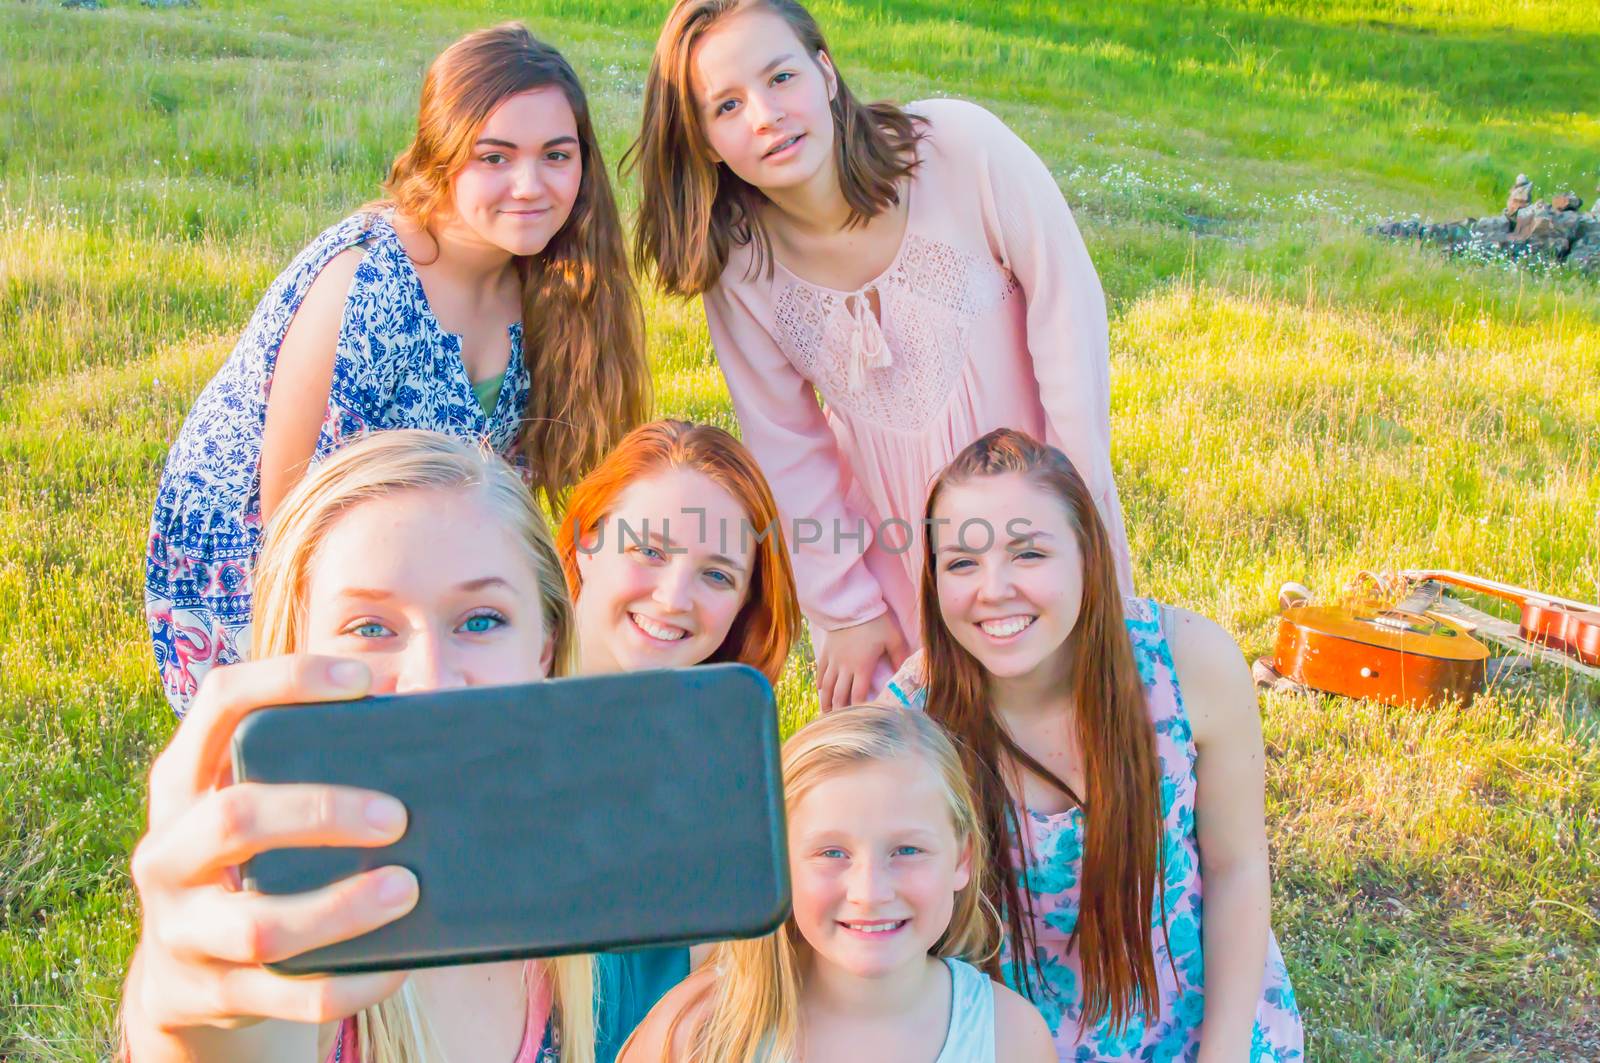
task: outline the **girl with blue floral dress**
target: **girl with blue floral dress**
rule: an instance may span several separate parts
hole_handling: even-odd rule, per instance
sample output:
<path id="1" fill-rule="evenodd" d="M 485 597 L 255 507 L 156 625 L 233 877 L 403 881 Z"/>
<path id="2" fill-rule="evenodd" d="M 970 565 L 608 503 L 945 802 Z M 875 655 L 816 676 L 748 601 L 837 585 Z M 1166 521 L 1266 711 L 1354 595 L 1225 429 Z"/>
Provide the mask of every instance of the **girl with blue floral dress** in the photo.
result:
<path id="1" fill-rule="evenodd" d="M 146 614 L 165 693 L 181 716 L 209 669 L 240 659 L 251 615 L 251 574 L 265 521 L 294 482 L 344 444 L 374 431 L 417 427 L 481 441 L 519 464 L 532 487 L 556 499 L 649 411 L 649 375 L 643 352 L 641 311 L 627 268 L 621 226 L 582 88 L 568 62 L 516 22 L 469 34 L 438 55 L 425 76 L 415 139 L 390 167 L 385 199 L 331 226 L 302 250 L 266 292 L 233 352 L 196 401 L 171 450 L 159 484 L 146 553 Z"/>
<path id="2" fill-rule="evenodd" d="M 921 578 L 924 648 L 889 684 L 888 698 L 927 712 L 960 738 L 991 840 L 990 895 L 1008 927 L 1000 973 L 1043 1012 L 1061 1061 L 1280 1061 L 1303 1059 L 1303 1026 L 1284 962 L 1270 927 L 1270 885 L 1264 822 L 1264 755 L 1254 688 L 1237 646 L 1221 627 L 1191 613 L 1118 594 L 1111 547 L 1085 484 L 1062 453 L 1014 430 L 1000 429 L 975 441 L 934 480 L 925 511 L 933 535 Z"/>

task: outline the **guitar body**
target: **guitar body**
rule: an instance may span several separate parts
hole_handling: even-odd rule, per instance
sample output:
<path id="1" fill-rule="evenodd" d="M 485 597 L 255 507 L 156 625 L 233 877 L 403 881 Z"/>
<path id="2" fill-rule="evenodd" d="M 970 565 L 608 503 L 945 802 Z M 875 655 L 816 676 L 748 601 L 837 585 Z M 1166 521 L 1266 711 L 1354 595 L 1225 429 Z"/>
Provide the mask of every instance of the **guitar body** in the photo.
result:
<path id="1" fill-rule="evenodd" d="M 1521 610 L 1521 635 L 1528 641 L 1561 651 L 1591 666 L 1600 666 L 1600 607 L 1460 573 L 1440 570 L 1413 570 L 1400 573 L 1402 578 L 1414 583 L 1432 581 L 1446 583 L 1504 599 L 1518 605 Z"/>
<path id="2" fill-rule="evenodd" d="M 1590 665 L 1600 665 L 1600 611 L 1579 611 L 1533 600 L 1523 603 L 1521 625 L 1523 637 L 1533 642 L 1563 651 Z"/>
<path id="3" fill-rule="evenodd" d="M 1456 622 L 1430 614 L 1384 610 L 1366 602 L 1350 607 L 1291 604 L 1282 610 L 1272 665 L 1280 675 L 1302 685 L 1322 691 L 1402 706 L 1453 701 L 1465 704 L 1483 688 L 1488 650 Z"/>

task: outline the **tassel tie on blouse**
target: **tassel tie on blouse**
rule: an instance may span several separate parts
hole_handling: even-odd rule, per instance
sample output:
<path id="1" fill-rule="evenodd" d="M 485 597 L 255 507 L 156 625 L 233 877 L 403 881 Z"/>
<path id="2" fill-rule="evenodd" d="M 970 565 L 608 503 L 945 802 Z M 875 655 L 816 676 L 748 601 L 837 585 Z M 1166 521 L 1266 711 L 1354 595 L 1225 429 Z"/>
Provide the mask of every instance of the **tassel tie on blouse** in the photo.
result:
<path id="1" fill-rule="evenodd" d="M 846 357 L 847 381 L 850 390 L 858 390 L 863 386 L 866 370 L 884 368 L 892 364 L 893 359 L 879 321 L 866 294 L 867 290 L 845 297 L 844 303 L 847 319 L 848 352 Z"/>

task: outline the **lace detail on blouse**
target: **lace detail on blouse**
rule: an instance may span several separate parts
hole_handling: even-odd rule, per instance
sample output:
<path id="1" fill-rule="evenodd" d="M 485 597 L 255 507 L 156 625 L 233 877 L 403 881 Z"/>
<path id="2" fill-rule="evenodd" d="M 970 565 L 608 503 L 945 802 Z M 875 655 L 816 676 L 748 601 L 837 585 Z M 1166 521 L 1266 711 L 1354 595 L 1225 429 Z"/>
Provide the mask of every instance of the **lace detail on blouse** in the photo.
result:
<path id="1" fill-rule="evenodd" d="M 829 403 L 857 417 L 900 431 L 917 431 L 944 407 L 960 375 L 973 323 L 1019 289 L 1016 277 L 990 259 L 969 254 L 946 243 L 908 232 L 893 264 L 884 275 L 857 292 L 844 293 L 792 279 L 774 305 L 777 337 L 788 358 Z M 878 313 L 874 315 L 869 293 L 878 295 Z"/>

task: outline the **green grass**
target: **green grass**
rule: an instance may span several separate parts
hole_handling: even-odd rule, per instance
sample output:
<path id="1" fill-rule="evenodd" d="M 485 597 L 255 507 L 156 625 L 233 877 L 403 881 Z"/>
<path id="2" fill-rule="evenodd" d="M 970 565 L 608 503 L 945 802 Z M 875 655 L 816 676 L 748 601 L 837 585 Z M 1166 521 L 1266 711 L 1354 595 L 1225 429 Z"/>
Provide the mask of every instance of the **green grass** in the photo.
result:
<path id="1" fill-rule="evenodd" d="M 834 0 L 816 5 L 846 74 L 864 96 L 968 95 L 1002 113 L 1045 157 L 1075 207 L 1112 304 L 1114 452 L 1142 591 L 1219 618 L 1254 656 L 1267 648 L 1279 582 L 1296 578 L 1332 594 L 1359 569 L 1437 563 L 1592 600 L 1600 579 L 1600 284 L 1573 276 L 1448 260 L 1360 234 L 1374 217 L 1415 212 L 1440 218 L 1492 212 L 1519 170 L 1547 194 L 1570 186 L 1590 200 L 1600 159 L 1600 28 L 1584 5 L 1545 0 L 1246 0 L 1200 4 Z M 226 353 L 270 278 L 313 233 L 366 199 L 410 128 L 422 66 L 465 29 L 517 16 L 560 45 L 584 76 L 613 162 L 636 127 L 640 81 L 664 2 L 549 0 L 533 9 L 482 3 L 371 5 L 204 2 L 196 8 L 75 11 L 44 3 L 0 3 L 0 1061 L 104 1059 L 121 971 L 137 930 L 126 857 L 141 828 L 144 771 L 174 724 L 156 689 L 139 611 L 142 540 L 159 466 L 191 400 Z M 1411 712 L 1331 698 L 1265 697 L 1276 925 L 1304 1008 L 1312 1060 L 1593 1059 L 1600 1033 L 1600 746 L 1593 693 L 1548 676 L 1500 689 L 1463 712 Z M 733 423 L 697 306 L 647 297 L 660 412 Z M 791 720 L 812 711 L 798 661 L 779 692 Z"/>

